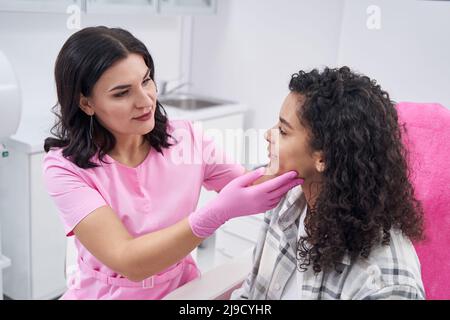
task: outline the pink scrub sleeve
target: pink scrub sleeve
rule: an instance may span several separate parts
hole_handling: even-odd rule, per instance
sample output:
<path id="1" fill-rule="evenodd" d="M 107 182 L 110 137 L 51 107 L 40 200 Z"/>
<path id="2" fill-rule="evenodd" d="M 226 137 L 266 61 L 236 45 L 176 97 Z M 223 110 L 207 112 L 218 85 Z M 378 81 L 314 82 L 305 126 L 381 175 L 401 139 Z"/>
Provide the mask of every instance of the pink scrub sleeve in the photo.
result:
<path id="1" fill-rule="evenodd" d="M 96 209 L 106 205 L 105 201 L 98 191 L 88 185 L 88 183 L 81 178 L 73 164 L 68 160 L 63 157 L 60 151 L 51 151 L 44 157 L 43 172 L 44 183 L 49 194 L 54 201 L 60 214 L 67 237 L 73 235 L 73 229 L 79 222 Z"/>
<path id="2" fill-rule="evenodd" d="M 245 168 L 239 164 L 226 154 L 223 151 L 215 142 L 212 138 L 206 136 L 201 127 L 193 126 L 189 123 L 194 136 L 194 140 L 197 147 L 202 152 L 204 171 L 204 177 L 203 186 L 208 190 L 213 190 L 218 192 L 233 179 L 240 176 L 245 173 Z"/>

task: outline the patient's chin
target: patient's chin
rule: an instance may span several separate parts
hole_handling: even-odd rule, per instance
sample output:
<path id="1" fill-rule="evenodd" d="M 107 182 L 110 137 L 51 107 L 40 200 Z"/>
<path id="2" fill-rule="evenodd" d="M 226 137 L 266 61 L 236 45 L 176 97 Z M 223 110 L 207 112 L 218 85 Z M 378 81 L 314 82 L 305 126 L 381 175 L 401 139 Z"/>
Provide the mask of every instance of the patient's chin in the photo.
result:
<path id="1" fill-rule="evenodd" d="M 264 176 L 262 176 L 252 183 L 252 185 L 256 185 L 272 179 L 290 171 L 293 171 L 285 168 L 275 168 L 270 166 L 270 164 L 265 167 L 265 171 L 263 175 Z"/>
<path id="2" fill-rule="evenodd" d="M 277 162 L 275 162 L 271 161 L 266 167 L 266 169 L 264 174 L 270 178 L 268 179 L 273 178 L 279 176 L 291 171 L 297 171 L 298 173 L 298 169 L 282 166 Z M 299 174 L 298 178 L 302 178 L 300 174 Z"/>
<path id="3" fill-rule="evenodd" d="M 265 169 L 264 174 L 259 178 L 252 183 L 252 185 L 255 185 L 260 184 L 273 178 L 279 175 L 271 172 L 269 168 L 270 166 L 270 164 L 265 167 Z"/>

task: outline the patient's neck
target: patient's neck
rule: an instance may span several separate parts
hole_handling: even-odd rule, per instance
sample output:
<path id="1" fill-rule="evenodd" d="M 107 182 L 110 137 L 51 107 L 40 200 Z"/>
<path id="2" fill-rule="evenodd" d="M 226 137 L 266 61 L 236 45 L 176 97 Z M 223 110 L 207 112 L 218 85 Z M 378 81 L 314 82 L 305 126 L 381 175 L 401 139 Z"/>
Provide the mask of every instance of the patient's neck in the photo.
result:
<path id="1" fill-rule="evenodd" d="M 306 199 L 307 203 L 309 209 L 314 208 L 315 208 L 316 201 L 321 191 L 321 187 L 322 183 L 320 179 L 309 180 L 308 178 L 302 185 L 302 189 Z"/>
<path id="2" fill-rule="evenodd" d="M 306 199 L 309 208 L 314 208 L 317 199 L 320 193 L 322 181 L 321 175 L 317 175 L 313 177 L 305 178 L 304 182 L 302 185 L 302 189 Z M 263 175 L 255 181 L 252 185 L 256 185 L 264 182 L 274 178 L 279 175 Z"/>

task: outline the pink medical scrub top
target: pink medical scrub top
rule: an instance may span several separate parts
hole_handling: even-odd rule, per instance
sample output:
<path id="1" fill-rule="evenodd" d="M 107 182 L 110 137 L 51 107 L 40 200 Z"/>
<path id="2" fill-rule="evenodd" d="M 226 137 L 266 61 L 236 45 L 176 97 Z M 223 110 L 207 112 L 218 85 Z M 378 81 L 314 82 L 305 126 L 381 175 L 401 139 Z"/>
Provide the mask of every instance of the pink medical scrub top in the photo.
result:
<path id="1" fill-rule="evenodd" d="M 152 148 L 143 162 L 134 168 L 123 165 L 107 155 L 103 159 L 110 164 L 99 162 L 97 155 L 90 159 L 101 166 L 84 170 L 62 156 L 62 149 L 53 149 L 45 155 L 43 168 L 45 185 L 59 212 L 67 236 L 73 236 L 73 229 L 80 221 L 96 209 L 106 205 L 111 207 L 120 219 L 130 234 L 136 237 L 168 227 L 188 216 L 196 208 L 202 186 L 209 190 L 219 191 L 233 179 L 245 172 L 244 168 L 226 157 L 211 139 L 205 137 L 204 133 L 187 121 L 169 121 L 168 131 L 177 141 L 176 145 L 163 149 L 163 155 Z M 61 299 L 160 299 L 178 287 L 199 276 L 200 272 L 190 255 L 163 271 L 141 283 L 133 283 L 106 266 L 97 259 L 75 238 L 75 243 L 78 254 L 78 270 L 68 282 L 68 289 Z"/>

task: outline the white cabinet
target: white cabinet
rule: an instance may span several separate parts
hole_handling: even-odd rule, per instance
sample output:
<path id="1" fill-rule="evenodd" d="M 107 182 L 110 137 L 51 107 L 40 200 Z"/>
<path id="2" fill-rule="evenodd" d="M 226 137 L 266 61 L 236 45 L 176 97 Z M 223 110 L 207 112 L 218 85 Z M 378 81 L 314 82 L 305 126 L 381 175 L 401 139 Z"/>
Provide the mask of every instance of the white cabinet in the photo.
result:
<path id="1" fill-rule="evenodd" d="M 213 14 L 216 12 L 217 0 L 86 0 L 86 13 L 118 13 L 122 14 L 135 13 L 150 13 L 170 15 L 174 14 L 179 15 L 206 14 Z"/>
<path id="2" fill-rule="evenodd" d="M 86 12 L 89 13 L 121 14 L 154 13 L 156 13 L 158 8 L 158 0 L 125 0 L 127 1 L 119 0 L 86 0 Z"/>
<path id="3" fill-rule="evenodd" d="M 215 140 L 216 145 L 220 148 L 231 158 L 241 164 L 243 157 L 244 143 L 243 139 L 244 115 L 243 113 L 238 113 L 221 117 L 199 121 L 206 135 Z M 211 248 L 215 248 L 228 236 L 221 233 L 219 229 L 215 234 L 205 240 L 200 246 L 200 248 L 209 250 Z M 202 189 L 197 207 L 200 208 L 217 196 L 217 192 L 207 190 L 203 187 Z M 208 267 L 204 267 L 200 266 L 203 272 L 207 268 L 220 264 L 222 260 L 226 260 L 232 257 L 225 252 L 219 252 L 214 252 L 214 261 L 211 260 L 204 263 L 209 263 Z M 246 246 L 245 240 L 242 246 Z M 239 239 L 234 242 L 241 242 Z"/>
<path id="4" fill-rule="evenodd" d="M 118 14 L 160 14 L 169 15 L 173 14 L 177 15 L 216 14 L 217 0 L 0 0 L 0 11 L 25 12 L 42 12 L 65 13 L 70 5 L 77 5 L 83 11 L 87 13 Z"/>
<path id="5" fill-rule="evenodd" d="M 159 12 L 163 14 L 215 14 L 217 9 L 217 0 L 159 0 Z"/>
<path id="6" fill-rule="evenodd" d="M 193 256 L 202 272 L 205 272 L 232 260 L 251 248 L 255 245 L 262 226 L 264 213 L 236 218 L 230 220 L 218 229 L 215 234 L 208 238 L 193 252 Z M 242 163 L 243 159 L 244 145 L 244 131 L 241 136 L 238 131 L 243 130 L 244 113 L 237 114 L 201 121 L 204 130 L 207 135 L 209 134 L 213 137 L 217 136 L 216 143 L 229 155 L 235 160 Z M 202 207 L 209 201 L 216 197 L 217 193 L 213 191 L 209 191 L 203 188 L 201 192 L 198 207 Z"/>
<path id="7" fill-rule="evenodd" d="M 72 5 L 77 5 L 81 8 L 84 0 L 0 0 L 0 11 L 25 12 L 39 12 L 62 13 L 66 13 L 69 6 Z"/>
<path id="8" fill-rule="evenodd" d="M 63 228 L 56 209 L 44 186 L 42 176 L 42 163 L 45 152 L 33 153 L 24 152 L 10 146 L 10 155 L 0 163 L 0 219 L 2 226 L 2 245 L 3 253 L 11 259 L 11 266 L 3 271 L 3 288 L 4 294 L 13 299 L 52 299 L 61 295 L 66 289 L 64 269 L 66 242 Z"/>
<path id="9" fill-rule="evenodd" d="M 227 137 L 233 132 L 243 130 L 244 120 L 244 113 L 238 113 L 236 114 L 200 121 L 205 134 L 213 138 L 219 137 L 219 139 L 215 139 L 216 145 L 224 150 L 225 153 L 233 158 L 241 152 L 243 148 L 243 141 L 236 141 L 237 143 L 230 142 Z M 199 198 L 198 207 L 201 207 L 214 197 L 218 194 L 214 191 L 209 191 L 203 188 Z M 236 159 L 239 163 L 242 159 L 242 156 L 240 159 Z M 221 136 L 224 139 L 220 139 Z"/>
<path id="10" fill-rule="evenodd" d="M 3 298 L 3 270 L 10 266 L 11 262 L 10 259 L 2 254 L 1 234 L 1 224 L 0 227 L 0 300 L 4 299 Z"/>
<path id="11" fill-rule="evenodd" d="M 249 249 L 254 245 L 254 241 L 248 239 L 236 237 L 233 233 L 228 231 L 235 229 L 227 227 L 228 223 L 216 230 L 215 234 L 208 238 L 193 252 L 193 256 L 197 263 L 202 273 L 230 261 L 232 258 Z M 209 119 L 194 121 L 194 125 L 200 125 L 206 135 L 215 140 L 215 144 L 225 152 L 229 157 L 238 162 L 242 162 L 244 147 L 243 135 L 244 121 L 244 113 L 243 112 L 232 114 Z M 217 192 L 208 190 L 202 188 L 197 207 L 202 207 L 208 202 L 217 196 Z M 237 218 L 235 223 L 242 218 Z"/>

